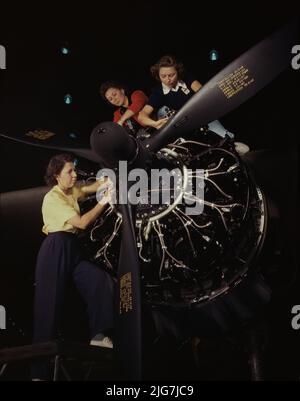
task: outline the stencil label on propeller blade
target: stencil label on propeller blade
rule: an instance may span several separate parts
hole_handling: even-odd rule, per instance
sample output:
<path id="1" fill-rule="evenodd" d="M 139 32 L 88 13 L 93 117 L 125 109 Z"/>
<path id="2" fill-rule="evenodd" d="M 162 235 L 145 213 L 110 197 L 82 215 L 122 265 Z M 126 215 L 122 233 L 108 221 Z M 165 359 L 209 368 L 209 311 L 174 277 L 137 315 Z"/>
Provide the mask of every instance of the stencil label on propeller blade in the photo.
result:
<path id="1" fill-rule="evenodd" d="M 129 272 L 125 274 L 120 278 L 120 309 L 119 311 L 121 315 L 123 312 L 127 312 L 132 311 L 133 307 L 132 302 L 132 279 L 131 272 Z"/>
<path id="2" fill-rule="evenodd" d="M 6 50 L 4 46 L 0 45 L 0 69 L 6 69 Z"/>
<path id="3" fill-rule="evenodd" d="M 6 328 L 6 310 L 4 306 L 0 305 L 0 330 L 5 330 Z"/>
<path id="4" fill-rule="evenodd" d="M 242 65 L 234 71 L 227 76 L 225 76 L 222 80 L 218 82 L 218 86 L 225 96 L 228 99 L 235 95 L 242 90 L 254 82 L 254 78 L 249 77 L 249 69 Z"/>
<path id="5" fill-rule="evenodd" d="M 55 134 L 52 132 L 44 130 L 36 130 L 34 131 L 30 131 L 24 135 L 31 137 L 36 138 L 34 139 L 44 140 L 48 139 L 54 136 Z"/>
<path id="6" fill-rule="evenodd" d="M 185 116 L 183 118 L 174 124 L 174 127 L 177 128 L 181 126 L 182 126 L 188 122 L 188 118 L 189 117 Z"/>

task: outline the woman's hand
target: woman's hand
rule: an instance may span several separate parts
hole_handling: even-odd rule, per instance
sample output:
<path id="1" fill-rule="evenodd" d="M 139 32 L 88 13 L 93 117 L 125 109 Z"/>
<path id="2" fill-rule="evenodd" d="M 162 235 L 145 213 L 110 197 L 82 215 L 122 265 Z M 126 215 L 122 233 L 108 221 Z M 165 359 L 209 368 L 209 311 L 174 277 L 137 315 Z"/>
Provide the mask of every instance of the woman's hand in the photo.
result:
<path id="1" fill-rule="evenodd" d="M 106 189 L 101 198 L 100 203 L 105 204 L 111 203 L 113 202 L 114 190 L 112 189 Z"/>
<path id="2" fill-rule="evenodd" d="M 113 183 L 107 176 L 107 180 L 102 184 L 98 188 L 96 196 L 98 203 L 104 205 L 108 203 L 115 203 L 115 190 L 113 184 Z"/>
<path id="3" fill-rule="evenodd" d="M 97 192 L 97 191 L 101 186 L 105 185 L 106 181 L 107 181 L 108 177 L 103 177 L 99 180 L 97 180 L 91 184 L 82 186 L 80 189 L 85 195 L 90 194 Z"/>
<path id="4" fill-rule="evenodd" d="M 169 118 L 167 117 L 160 119 L 156 121 L 155 120 L 154 127 L 154 128 L 159 129 L 164 125 L 165 125 Z"/>

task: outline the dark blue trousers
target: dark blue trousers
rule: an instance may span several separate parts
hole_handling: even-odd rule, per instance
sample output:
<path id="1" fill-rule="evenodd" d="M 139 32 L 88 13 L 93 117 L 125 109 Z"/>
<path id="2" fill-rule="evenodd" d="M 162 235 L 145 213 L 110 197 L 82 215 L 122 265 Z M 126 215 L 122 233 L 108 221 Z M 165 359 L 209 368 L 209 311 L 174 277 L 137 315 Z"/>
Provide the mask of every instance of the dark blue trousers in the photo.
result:
<path id="1" fill-rule="evenodd" d="M 70 233 L 62 232 L 50 233 L 41 245 L 37 260 L 35 283 L 34 320 L 34 332 L 33 343 L 46 342 L 54 339 L 57 337 L 62 315 L 66 289 L 68 283 L 72 278 L 75 284 L 87 306 L 90 335 L 92 337 L 113 327 L 113 321 L 114 283 L 111 277 L 103 270 L 84 259 L 80 246 L 75 235 Z M 41 376 L 38 371 L 36 376 Z"/>

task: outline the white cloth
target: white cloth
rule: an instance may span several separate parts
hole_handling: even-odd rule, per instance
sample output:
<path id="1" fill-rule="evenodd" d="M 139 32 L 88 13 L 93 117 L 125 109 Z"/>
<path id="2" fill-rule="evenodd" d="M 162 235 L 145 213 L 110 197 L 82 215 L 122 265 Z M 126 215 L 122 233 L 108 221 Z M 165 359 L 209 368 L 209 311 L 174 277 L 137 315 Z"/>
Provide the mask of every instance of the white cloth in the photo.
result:
<path id="1" fill-rule="evenodd" d="M 180 89 L 186 94 L 190 93 L 190 91 L 184 81 L 180 80 L 179 80 L 174 88 L 171 88 L 163 83 L 162 84 L 162 89 L 165 96 L 167 94 L 171 91 L 177 92 Z"/>
<path id="2" fill-rule="evenodd" d="M 214 121 L 208 124 L 209 130 L 213 131 L 214 132 L 218 135 L 224 138 L 226 134 L 227 134 L 229 137 L 234 138 L 234 134 L 225 129 L 225 127 L 217 120 Z"/>

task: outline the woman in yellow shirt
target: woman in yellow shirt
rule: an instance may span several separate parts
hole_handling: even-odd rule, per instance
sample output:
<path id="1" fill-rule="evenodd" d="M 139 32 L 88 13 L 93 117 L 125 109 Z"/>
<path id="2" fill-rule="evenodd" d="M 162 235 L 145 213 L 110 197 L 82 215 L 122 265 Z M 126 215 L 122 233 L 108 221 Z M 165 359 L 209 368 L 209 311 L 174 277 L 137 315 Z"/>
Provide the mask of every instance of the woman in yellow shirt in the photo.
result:
<path id="1" fill-rule="evenodd" d="M 47 236 L 43 242 L 38 254 L 35 280 L 34 323 L 34 343 L 45 342 L 55 339 L 58 335 L 58 331 L 62 317 L 62 313 L 66 287 L 70 279 L 74 280 L 76 286 L 87 305 L 87 309 L 89 320 L 90 335 L 92 339 L 91 344 L 112 348 L 112 341 L 104 334 L 113 327 L 113 280 L 105 271 L 85 260 L 76 235 L 80 229 L 84 229 L 94 222 L 106 207 L 112 194 L 109 188 L 105 193 L 105 198 L 87 213 L 80 215 L 78 200 L 87 194 L 96 192 L 98 188 L 108 187 L 107 181 L 97 181 L 91 185 L 80 187 L 76 185 L 76 173 L 72 156 L 67 154 L 59 154 L 50 160 L 45 178 L 47 183 L 53 187 L 45 196 L 43 201 L 42 210 L 44 224 L 43 231 Z M 49 367 L 41 363 L 35 363 L 32 368 L 32 378 L 49 379 Z"/>

